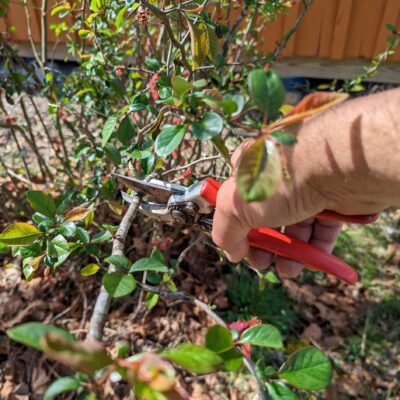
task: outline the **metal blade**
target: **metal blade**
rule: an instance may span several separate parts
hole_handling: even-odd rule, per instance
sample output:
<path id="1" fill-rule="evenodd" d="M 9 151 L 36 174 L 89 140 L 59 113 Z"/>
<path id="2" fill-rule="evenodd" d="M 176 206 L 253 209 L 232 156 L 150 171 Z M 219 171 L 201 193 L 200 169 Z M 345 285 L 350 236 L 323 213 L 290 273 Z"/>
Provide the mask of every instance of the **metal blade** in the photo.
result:
<path id="1" fill-rule="evenodd" d="M 178 185 L 171 184 L 167 182 L 160 181 L 155 179 L 151 179 L 150 181 L 144 181 L 134 178 L 113 173 L 117 180 L 118 180 L 126 186 L 134 190 L 140 194 L 147 195 L 153 200 L 159 203 L 167 204 L 169 199 L 171 195 L 176 194 L 181 195 L 185 193 L 186 189 L 185 187 Z"/>

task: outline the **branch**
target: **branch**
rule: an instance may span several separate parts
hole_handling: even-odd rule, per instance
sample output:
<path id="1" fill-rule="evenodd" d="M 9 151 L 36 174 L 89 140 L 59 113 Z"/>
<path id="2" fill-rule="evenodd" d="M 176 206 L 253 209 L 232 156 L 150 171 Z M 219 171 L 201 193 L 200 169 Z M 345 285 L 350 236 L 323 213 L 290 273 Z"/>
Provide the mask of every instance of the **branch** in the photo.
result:
<path id="1" fill-rule="evenodd" d="M 163 23 L 166 29 L 171 42 L 174 45 L 181 51 L 182 61 L 186 68 L 189 72 L 190 76 L 192 75 L 192 69 L 188 62 L 186 54 L 185 46 L 176 39 L 169 21 L 169 19 L 165 12 L 161 10 L 153 5 L 147 0 L 141 0 L 142 4 L 154 13 Z"/>
<path id="2" fill-rule="evenodd" d="M 90 321 L 88 333 L 88 338 L 100 341 L 102 338 L 105 325 L 111 301 L 111 297 L 102 284 Z M 112 255 L 124 255 L 125 241 L 130 227 L 136 215 L 141 200 L 137 197 L 134 197 L 120 224 L 113 241 Z M 108 272 L 114 272 L 117 270 L 115 266 L 110 265 Z"/>
<path id="3" fill-rule="evenodd" d="M 313 2 L 315 0 L 303 0 L 303 3 L 304 7 L 302 11 L 297 18 L 292 28 L 286 33 L 281 41 L 278 45 L 271 57 L 270 55 L 268 58 L 271 61 L 276 61 L 276 60 L 280 54 L 285 48 L 286 47 L 288 42 L 292 36 L 297 30 Z"/>
<path id="4" fill-rule="evenodd" d="M 41 61 L 43 66 L 46 64 L 47 60 L 47 12 L 48 0 L 42 0 L 41 13 Z"/>
<path id="5" fill-rule="evenodd" d="M 222 53 L 224 57 L 227 55 L 229 47 L 229 43 L 232 39 L 240 24 L 247 15 L 248 11 L 248 8 L 247 3 L 242 10 L 239 16 L 236 20 L 234 24 L 231 28 L 226 36 L 226 37 L 222 46 Z"/>
<path id="6" fill-rule="evenodd" d="M 37 52 L 36 46 L 33 39 L 31 27 L 31 19 L 26 0 L 24 0 L 23 5 L 25 11 L 27 26 L 27 31 L 29 40 L 32 50 L 34 57 L 41 68 L 43 68 L 43 65 L 41 60 Z"/>
<path id="7" fill-rule="evenodd" d="M 160 289 L 156 287 L 146 284 L 138 283 L 139 286 L 144 290 L 158 295 L 162 298 L 167 299 L 179 299 L 187 301 L 193 304 L 201 309 L 209 316 L 218 324 L 223 326 L 229 329 L 229 328 L 223 319 L 218 316 L 214 311 L 212 311 L 208 305 L 202 302 L 195 297 L 181 291 L 172 292 L 167 290 Z M 258 389 L 258 400 L 266 400 L 266 397 L 264 389 L 263 384 L 257 374 L 253 362 L 248 358 L 242 354 L 244 359 L 244 363 L 249 372 L 253 376 L 256 381 Z"/>
<path id="8" fill-rule="evenodd" d="M 175 168 L 168 170 L 162 173 L 161 174 L 162 177 L 179 171 L 184 170 L 199 163 L 216 160 L 222 157 L 219 155 L 215 155 L 217 156 L 211 156 L 202 158 L 194 161 L 185 165 Z"/>

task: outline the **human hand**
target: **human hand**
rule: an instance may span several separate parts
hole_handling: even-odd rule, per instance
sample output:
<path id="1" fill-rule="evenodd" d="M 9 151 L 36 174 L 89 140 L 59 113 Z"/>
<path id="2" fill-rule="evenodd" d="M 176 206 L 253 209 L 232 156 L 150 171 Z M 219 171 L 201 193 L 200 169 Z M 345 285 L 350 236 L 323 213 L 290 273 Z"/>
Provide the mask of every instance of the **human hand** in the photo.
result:
<path id="1" fill-rule="evenodd" d="M 307 183 L 298 170 L 293 179 L 293 185 L 288 186 L 284 181 L 275 195 L 270 199 L 264 202 L 246 203 L 240 196 L 236 188 L 234 175 L 228 179 L 219 190 L 213 226 L 213 239 L 218 246 L 224 249 L 229 260 L 236 262 L 247 256 L 250 265 L 256 268 L 267 268 L 272 262 L 274 258 L 273 254 L 249 247 L 247 235 L 251 228 L 269 227 L 274 228 L 285 226 L 285 233 L 309 243 L 330 253 L 341 229 L 342 223 L 334 221 L 319 220 L 314 216 L 327 207 L 328 201 L 320 192 Z M 301 271 L 304 266 L 295 261 L 281 257 L 276 257 L 276 267 L 280 276 L 291 278 L 296 277 Z M 232 158 L 233 168 L 237 166 L 241 156 L 251 141 L 247 141 L 239 147 Z"/>
<path id="2" fill-rule="evenodd" d="M 284 146 L 284 151 L 292 184 L 282 181 L 276 194 L 267 201 L 247 203 L 241 198 L 236 188 L 234 175 L 223 184 L 218 192 L 217 203 L 213 226 L 213 238 L 216 244 L 226 251 L 228 258 L 235 263 L 247 256 L 251 265 L 257 268 L 268 267 L 274 258 L 272 254 L 249 248 L 247 236 L 250 229 L 263 227 L 276 228 L 285 226 L 285 232 L 315 246 L 331 252 L 342 225 L 336 222 L 318 220 L 315 216 L 323 210 L 332 210 L 345 215 L 362 215 L 378 213 L 388 207 L 400 207 L 400 176 L 397 171 L 400 160 L 400 119 L 398 111 L 400 103 L 400 88 L 351 100 L 311 118 L 296 126 L 292 127 L 297 137 L 297 143 L 293 146 Z M 284 277 L 295 277 L 300 273 L 302 266 L 296 262 L 277 256 L 276 265 L 279 274 Z M 251 141 L 242 144 L 235 153 L 232 161 L 235 169 L 241 156 Z"/>

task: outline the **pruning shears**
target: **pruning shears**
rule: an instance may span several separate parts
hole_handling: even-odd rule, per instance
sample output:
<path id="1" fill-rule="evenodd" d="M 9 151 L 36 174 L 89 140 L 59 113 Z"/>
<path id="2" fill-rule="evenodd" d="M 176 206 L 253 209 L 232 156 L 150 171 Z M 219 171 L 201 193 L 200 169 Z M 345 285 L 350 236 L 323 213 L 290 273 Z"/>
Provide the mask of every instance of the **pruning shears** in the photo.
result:
<path id="1" fill-rule="evenodd" d="M 132 177 L 115 174 L 113 175 L 122 183 L 144 197 L 139 206 L 139 212 L 149 217 L 163 222 L 175 224 L 179 223 L 198 226 L 204 231 L 210 234 L 212 229 L 213 216 L 216 205 L 217 194 L 221 183 L 211 178 L 207 178 L 188 187 L 155 179 L 145 180 L 140 180 Z M 259 249 L 300 262 L 312 270 L 316 270 L 332 275 L 349 284 L 355 284 L 358 279 L 357 272 L 342 260 L 312 245 L 293 237 L 269 228 L 251 229 L 248 237 L 250 246 Z M 319 219 L 361 224 L 373 223 L 378 218 L 378 214 L 368 215 L 355 215 L 351 216 L 339 214 L 333 211 L 326 210 L 315 216 Z M 128 203 L 132 202 L 132 197 L 126 193 L 122 192 L 123 197 Z"/>

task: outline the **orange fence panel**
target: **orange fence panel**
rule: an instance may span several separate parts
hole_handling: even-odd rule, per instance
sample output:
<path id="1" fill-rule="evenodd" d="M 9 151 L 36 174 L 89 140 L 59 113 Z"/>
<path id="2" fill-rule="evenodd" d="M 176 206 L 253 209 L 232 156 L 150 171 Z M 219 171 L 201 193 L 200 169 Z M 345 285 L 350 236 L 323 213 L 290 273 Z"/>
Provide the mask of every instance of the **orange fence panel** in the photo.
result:
<path id="1" fill-rule="evenodd" d="M 324 58 L 337 60 L 370 59 L 384 50 L 388 33 L 386 24 L 390 23 L 398 27 L 400 26 L 400 0 L 315 0 L 296 33 L 292 36 L 283 52 L 281 57 L 301 57 Z M 272 54 L 282 36 L 292 28 L 302 8 L 301 1 L 290 9 L 287 15 L 280 15 L 276 21 L 271 21 L 263 31 L 260 46 L 263 52 Z M 26 15 L 21 0 L 10 0 L 10 6 L 7 15 L 0 19 L 0 30 L 7 33 L 10 40 L 21 43 L 29 43 Z M 32 37 L 35 42 L 39 42 L 41 25 L 40 16 L 41 0 L 27 0 L 31 24 Z M 53 31 L 48 28 L 48 38 L 50 42 L 55 42 L 56 38 Z M 57 21 L 57 17 L 48 13 L 48 23 Z M 400 51 L 389 59 L 395 61 L 400 61 Z M 65 22 L 70 23 L 72 17 L 68 17 Z M 10 30 L 11 25 L 15 27 L 15 32 Z M 56 2 L 51 1 L 49 6 L 53 6 Z M 61 41 L 65 41 L 65 35 L 61 37 Z M 234 17 L 238 15 L 233 13 Z"/>

